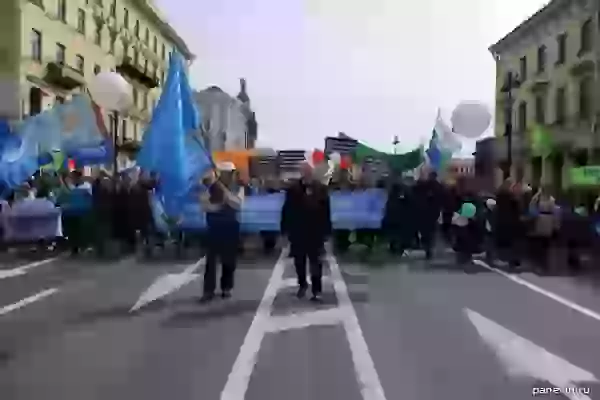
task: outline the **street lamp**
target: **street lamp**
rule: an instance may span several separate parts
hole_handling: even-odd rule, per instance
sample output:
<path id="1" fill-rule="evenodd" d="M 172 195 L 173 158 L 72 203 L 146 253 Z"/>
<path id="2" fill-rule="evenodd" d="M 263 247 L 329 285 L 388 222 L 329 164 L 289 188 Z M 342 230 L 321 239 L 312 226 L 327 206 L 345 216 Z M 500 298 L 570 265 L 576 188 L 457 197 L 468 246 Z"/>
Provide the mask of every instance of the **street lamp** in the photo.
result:
<path id="1" fill-rule="evenodd" d="M 113 172 L 116 177 L 118 171 L 117 144 L 119 124 L 119 118 L 120 114 L 128 110 L 132 105 L 132 87 L 121 75 L 115 72 L 102 72 L 95 76 L 88 86 L 88 88 L 94 102 L 114 115 L 113 138 Z"/>
<path id="2" fill-rule="evenodd" d="M 392 140 L 393 148 L 393 153 L 396 154 L 397 152 L 397 145 L 400 143 L 398 135 L 394 135 L 393 142 Z"/>
<path id="3" fill-rule="evenodd" d="M 504 172 L 504 179 L 509 178 L 511 174 L 512 162 L 512 149 L 513 127 L 512 121 L 513 105 L 514 100 L 512 96 L 512 90 L 519 87 L 520 83 L 517 75 L 509 71 L 506 76 L 506 80 L 501 90 L 501 92 L 506 94 L 505 111 L 505 132 L 507 147 L 507 157 Z"/>

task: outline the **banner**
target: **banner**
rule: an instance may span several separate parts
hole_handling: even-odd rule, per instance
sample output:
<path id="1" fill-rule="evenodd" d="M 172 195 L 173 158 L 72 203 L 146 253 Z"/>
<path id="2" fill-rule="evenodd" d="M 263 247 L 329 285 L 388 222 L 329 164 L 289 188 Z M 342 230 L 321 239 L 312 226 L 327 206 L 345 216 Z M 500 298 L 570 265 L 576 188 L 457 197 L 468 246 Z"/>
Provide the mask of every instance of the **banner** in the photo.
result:
<path id="1" fill-rule="evenodd" d="M 576 167 L 570 169 L 570 177 L 572 185 L 583 186 L 593 186 L 600 185 L 600 166 L 585 166 L 583 167 Z"/>
<path id="2" fill-rule="evenodd" d="M 364 229 L 379 229 L 382 221 L 387 195 L 386 191 L 382 189 L 368 189 L 363 191 L 334 192 L 330 195 L 331 215 L 333 229 L 345 229 L 349 230 Z M 285 199 L 285 193 L 275 193 L 246 197 L 239 214 L 240 225 L 242 232 L 279 231 L 282 207 Z M 206 229 L 206 217 L 197 198 L 191 197 L 181 206 L 182 214 L 172 218 L 180 220 L 180 228 L 189 231 L 200 231 Z M 161 200 L 154 196 L 152 200 L 153 214 L 157 228 L 165 234 L 169 227 L 165 222 L 165 215 Z"/>

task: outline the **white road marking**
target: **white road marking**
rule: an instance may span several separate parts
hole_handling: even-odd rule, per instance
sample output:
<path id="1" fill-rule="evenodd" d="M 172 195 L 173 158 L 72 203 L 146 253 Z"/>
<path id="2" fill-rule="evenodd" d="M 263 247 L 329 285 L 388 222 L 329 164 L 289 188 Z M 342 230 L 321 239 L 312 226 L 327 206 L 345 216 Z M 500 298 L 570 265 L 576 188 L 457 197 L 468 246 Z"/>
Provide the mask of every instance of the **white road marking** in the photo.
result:
<path id="1" fill-rule="evenodd" d="M 475 264 L 497 273 L 518 284 L 526 287 L 533 291 L 545 296 L 574 310 L 582 314 L 592 318 L 600 322 L 600 313 L 594 311 L 550 291 L 542 288 L 520 277 L 511 274 L 496 268 L 492 267 L 482 260 L 472 260 Z"/>
<path id="2" fill-rule="evenodd" d="M 56 288 L 51 288 L 46 290 L 45 290 L 33 295 L 23 299 L 15 303 L 0 308 L 0 316 L 5 315 L 13 311 L 17 310 L 30 304 L 40 300 L 53 294 L 60 290 Z"/>
<path id="3" fill-rule="evenodd" d="M 256 364 L 261 344 L 268 326 L 272 306 L 278 291 L 281 286 L 287 260 L 287 252 L 284 248 L 275 266 L 257 310 L 228 378 L 220 397 L 221 400 L 244 400 L 252 372 Z"/>
<path id="4" fill-rule="evenodd" d="M 203 257 L 195 263 L 188 266 L 180 273 L 174 274 L 163 274 L 156 279 L 151 286 L 146 289 L 140 296 L 130 311 L 131 312 L 135 311 L 148 304 L 156 300 L 164 297 L 178 290 L 184 286 L 199 278 L 199 274 L 195 273 L 205 260 L 205 258 Z"/>
<path id="5" fill-rule="evenodd" d="M 297 313 L 281 316 L 272 316 L 269 321 L 269 326 L 266 328 L 269 333 L 281 332 L 281 331 L 306 328 L 310 326 L 321 325 L 336 325 L 342 323 L 345 317 L 347 317 L 342 310 L 336 307 L 334 308 L 309 312 Z"/>
<path id="6" fill-rule="evenodd" d="M 54 257 L 38 261 L 27 264 L 22 266 L 7 270 L 0 270 L 0 280 L 14 277 L 23 275 L 27 273 L 28 271 L 38 267 L 55 261 L 63 257 L 62 256 Z"/>
<path id="7" fill-rule="evenodd" d="M 362 395 L 363 400 L 386 400 L 385 395 L 360 327 L 356 313 L 350 299 L 347 288 L 338 265 L 334 257 L 330 255 L 326 256 L 331 270 L 331 278 L 338 301 L 338 306 L 331 309 L 284 316 L 272 316 L 272 309 L 275 298 L 279 290 L 297 284 L 295 280 L 283 279 L 285 268 L 288 261 L 286 248 L 284 249 L 275 266 L 253 320 L 247 333 L 220 397 L 221 400 L 244 400 L 252 373 L 258 360 L 258 356 L 264 336 L 268 333 L 274 333 L 290 329 L 298 329 L 318 325 L 343 324 L 352 355 L 356 375 Z"/>
<path id="8" fill-rule="evenodd" d="M 521 337 L 493 321 L 469 309 L 463 309 L 470 322 L 474 325 L 483 341 L 489 346 L 503 366 L 508 374 L 515 377 L 529 377 L 540 381 L 547 382 L 552 386 L 563 390 L 562 394 L 572 400 L 591 400 L 587 395 L 577 392 L 578 383 L 588 383 L 597 382 L 597 378 L 590 372 L 582 369 L 551 353 L 532 342 Z M 567 387 L 574 392 L 566 391 Z M 544 394 L 540 392 L 532 395 Z"/>
<path id="9" fill-rule="evenodd" d="M 339 308 L 344 312 L 345 317 L 343 323 L 351 351 L 355 370 L 361 391 L 364 400 L 386 400 L 385 394 L 360 326 L 354 307 L 350 299 L 345 281 L 343 279 L 338 263 L 332 255 L 328 254 L 327 259 L 329 263 L 334 289 L 338 299 Z"/>

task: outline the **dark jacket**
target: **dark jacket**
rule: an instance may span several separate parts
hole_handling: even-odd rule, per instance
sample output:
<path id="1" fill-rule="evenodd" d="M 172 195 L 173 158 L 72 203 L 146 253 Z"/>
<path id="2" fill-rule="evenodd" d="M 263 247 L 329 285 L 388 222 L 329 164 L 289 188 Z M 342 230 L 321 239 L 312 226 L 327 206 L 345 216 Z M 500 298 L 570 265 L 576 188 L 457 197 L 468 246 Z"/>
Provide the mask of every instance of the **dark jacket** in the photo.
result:
<path id="1" fill-rule="evenodd" d="M 319 182 L 305 183 L 301 181 L 297 181 L 288 188 L 282 209 L 281 226 L 282 233 L 288 235 L 290 240 L 324 242 L 331 233 L 331 218 L 329 194 L 327 186 Z"/>
<path id="2" fill-rule="evenodd" d="M 415 185 L 413 190 L 414 190 L 415 201 L 418 208 L 420 222 L 430 224 L 436 222 L 442 209 L 443 199 L 443 188 L 439 182 L 435 180 L 420 180 Z"/>
<path id="3" fill-rule="evenodd" d="M 388 231 L 395 231 L 399 229 L 406 230 L 406 228 L 412 228 L 416 220 L 415 215 L 416 206 L 411 188 L 402 184 L 392 186 L 388 195 L 382 224 L 384 229 Z"/>

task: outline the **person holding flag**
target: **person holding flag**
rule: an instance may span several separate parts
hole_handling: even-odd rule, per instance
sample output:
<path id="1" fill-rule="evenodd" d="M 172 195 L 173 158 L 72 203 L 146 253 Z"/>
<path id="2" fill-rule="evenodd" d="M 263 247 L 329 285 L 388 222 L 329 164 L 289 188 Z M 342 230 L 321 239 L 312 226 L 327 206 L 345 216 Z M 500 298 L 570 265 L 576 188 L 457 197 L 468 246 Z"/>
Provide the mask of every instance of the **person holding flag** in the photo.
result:
<path id="1" fill-rule="evenodd" d="M 200 197 L 202 208 L 206 213 L 207 231 L 207 247 L 202 302 L 210 302 L 215 298 L 217 261 L 220 260 L 222 267 L 222 271 L 220 283 L 222 298 L 229 298 L 234 285 L 234 275 L 236 267 L 240 232 L 240 225 L 238 216 L 244 197 L 244 187 L 235 187 L 235 165 L 231 162 L 222 162 L 217 164 L 218 177 L 212 170 L 207 180 L 208 188 Z"/>

